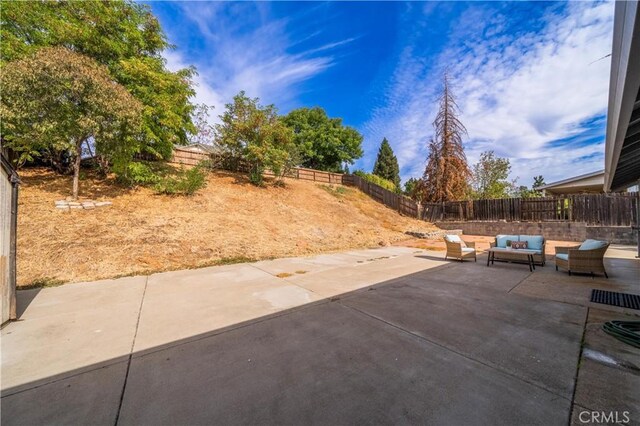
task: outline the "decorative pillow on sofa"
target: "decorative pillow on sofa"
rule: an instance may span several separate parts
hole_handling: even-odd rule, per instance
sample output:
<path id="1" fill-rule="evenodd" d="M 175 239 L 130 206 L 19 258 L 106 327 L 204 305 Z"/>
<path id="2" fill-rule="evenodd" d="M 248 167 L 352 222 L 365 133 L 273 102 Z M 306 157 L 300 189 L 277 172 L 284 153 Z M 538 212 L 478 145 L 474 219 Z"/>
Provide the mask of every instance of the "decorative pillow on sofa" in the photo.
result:
<path id="1" fill-rule="evenodd" d="M 514 249 L 527 249 L 528 247 L 528 242 L 526 241 L 512 241 L 511 244 L 511 248 Z"/>
<path id="2" fill-rule="evenodd" d="M 519 240 L 520 241 L 526 241 L 528 244 L 528 249 L 537 250 L 541 251 L 543 247 L 544 243 L 544 237 L 540 235 L 520 235 Z"/>
<path id="3" fill-rule="evenodd" d="M 510 242 L 515 242 L 519 241 L 519 236 L 517 235 L 497 235 L 496 238 L 496 246 L 501 248 L 505 248 L 509 246 L 511 245 L 506 243 L 509 241 Z"/>

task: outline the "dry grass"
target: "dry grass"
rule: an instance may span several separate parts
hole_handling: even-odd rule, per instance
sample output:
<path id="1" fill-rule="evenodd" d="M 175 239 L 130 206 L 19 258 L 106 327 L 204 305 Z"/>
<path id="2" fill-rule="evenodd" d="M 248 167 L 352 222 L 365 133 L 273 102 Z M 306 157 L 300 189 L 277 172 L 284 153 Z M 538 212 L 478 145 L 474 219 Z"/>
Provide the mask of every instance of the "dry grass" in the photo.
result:
<path id="1" fill-rule="evenodd" d="M 258 188 L 249 184 L 245 176 L 222 172 L 210 174 L 206 188 L 192 197 L 173 197 L 157 195 L 147 188 L 129 189 L 116 185 L 111 178 L 101 179 L 88 172 L 81 182 L 81 197 L 112 201 L 113 205 L 92 210 L 58 211 L 53 201 L 66 198 L 71 193 L 71 178 L 54 174 L 44 169 L 26 169 L 21 171 L 22 184 L 20 193 L 18 243 L 18 286 L 25 286 L 40 282 L 74 282 L 270 258 L 302 255 L 392 244 L 408 238 L 403 232 L 410 230 L 427 231 L 434 227 L 430 224 L 402 216 L 378 203 L 356 189 L 337 186 L 328 186 L 306 181 L 287 180 L 287 186 Z"/>

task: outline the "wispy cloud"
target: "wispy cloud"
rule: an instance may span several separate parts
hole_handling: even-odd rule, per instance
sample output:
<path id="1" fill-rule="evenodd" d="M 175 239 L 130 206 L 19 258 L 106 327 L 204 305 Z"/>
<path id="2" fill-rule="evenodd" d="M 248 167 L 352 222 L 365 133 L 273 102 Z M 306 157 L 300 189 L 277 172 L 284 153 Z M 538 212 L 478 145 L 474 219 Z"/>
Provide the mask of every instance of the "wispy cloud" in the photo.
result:
<path id="1" fill-rule="evenodd" d="M 224 104 L 242 89 L 251 97 L 259 97 L 263 103 L 275 103 L 281 108 L 286 108 L 295 101 L 302 83 L 321 73 L 336 63 L 336 50 L 350 44 L 356 38 L 348 38 L 313 46 L 313 40 L 319 33 L 296 35 L 295 30 L 302 16 L 292 16 L 277 20 L 270 16 L 269 3 L 211 3 L 185 2 L 178 3 L 181 13 L 189 24 L 197 28 L 197 42 L 203 46 L 199 49 L 166 51 L 165 55 L 169 68 L 175 69 L 183 67 L 187 64 L 194 64 L 198 70 L 196 102 L 215 106 L 214 117 L 223 112 Z M 187 46 L 194 43 L 194 31 L 190 29 L 191 39 L 184 41 Z M 311 46 L 302 50 L 301 44 Z M 173 27 L 171 31 L 180 32 Z"/>
<path id="2" fill-rule="evenodd" d="M 425 22 L 419 21 L 415 24 L 418 35 L 401 53 L 392 82 L 387 88 L 384 106 L 373 111 L 371 120 L 364 127 L 368 145 L 366 151 L 372 153 L 383 136 L 389 138 L 401 164 L 403 177 L 421 175 L 426 155 L 426 143 L 432 133 L 431 123 L 435 114 L 441 73 L 447 67 L 455 83 L 454 88 L 462 113 L 461 118 L 470 133 L 465 148 L 470 161 L 476 161 L 482 151 L 491 149 L 501 156 L 510 157 L 513 167 L 513 177 L 519 176 L 521 183 L 529 184 L 533 175 L 543 174 L 548 181 L 602 168 L 603 141 L 577 137 L 584 134 L 604 134 L 603 121 L 592 119 L 603 116 L 606 112 L 610 62 L 608 58 L 594 62 L 611 51 L 613 4 L 576 2 L 552 7 L 535 17 L 524 12 L 522 30 L 513 21 L 515 16 L 485 5 L 472 4 L 453 22 L 444 48 L 434 59 L 421 56 L 420 45 L 426 43 L 419 33 Z M 429 9 L 427 19 L 433 19 L 437 12 Z M 362 163 L 367 167 L 373 160 L 369 156 Z M 565 144 L 553 143 L 565 139 Z"/>

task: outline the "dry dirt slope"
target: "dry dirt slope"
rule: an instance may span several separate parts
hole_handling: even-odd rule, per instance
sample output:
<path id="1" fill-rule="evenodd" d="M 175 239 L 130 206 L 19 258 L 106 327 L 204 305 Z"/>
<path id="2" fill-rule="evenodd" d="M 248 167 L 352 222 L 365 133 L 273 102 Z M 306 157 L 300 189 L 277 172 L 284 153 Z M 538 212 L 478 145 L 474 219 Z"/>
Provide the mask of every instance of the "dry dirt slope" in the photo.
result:
<path id="1" fill-rule="evenodd" d="M 401 216 L 353 188 L 324 185 L 306 181 L 288 180 L 286 187 L 257 188 L 249 184 L 244 176 L 227 173 L 209 174 L 207 187 L 192 197 L 172 197 L 157 195 L 147 188 L 127 189 L 114 185 L 112 181 L 89 176 L 81 182 L 81 197 L 112 201 L 114 205 L 93 210 L 58 211 L 53 203 L 70 195 L 71 180 L 42 169 L 26 169 L 21 172 L 22 182 L 19 208 L 18 251 L 18 285 L 23 286 L 37 283 L 44 284 L 65 281 L 82 281 L 167 270 L 200 267 L 219 263 L 275 257 L 292 256 L 390 244 L 406 238 L 405 231 L 433 229 L 430 224 Z"/>

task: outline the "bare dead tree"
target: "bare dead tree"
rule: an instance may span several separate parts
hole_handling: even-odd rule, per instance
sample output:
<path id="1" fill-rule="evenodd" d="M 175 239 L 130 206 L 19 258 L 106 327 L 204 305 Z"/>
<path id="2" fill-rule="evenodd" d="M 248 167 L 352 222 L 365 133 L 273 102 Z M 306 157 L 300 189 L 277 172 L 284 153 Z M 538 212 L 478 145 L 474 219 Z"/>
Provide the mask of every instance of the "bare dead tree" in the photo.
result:
<path id="1" fill-rule="evenodd" d="M 445 72 L 443 79 L 443 91 L 439 101 L 439 110 L 433 123 L 434 129 L 434 137 L 429 144 L 429 152 L 426 165 L 421 184 L 422 186 L 423 202 L 436 202 L 458 200 L 465 198 L 471 173 L 464 151 L 462 140 L 467 134 L 467 130 L 458 117 L 459 109 L 450 87 L 448 76 Z"/>

